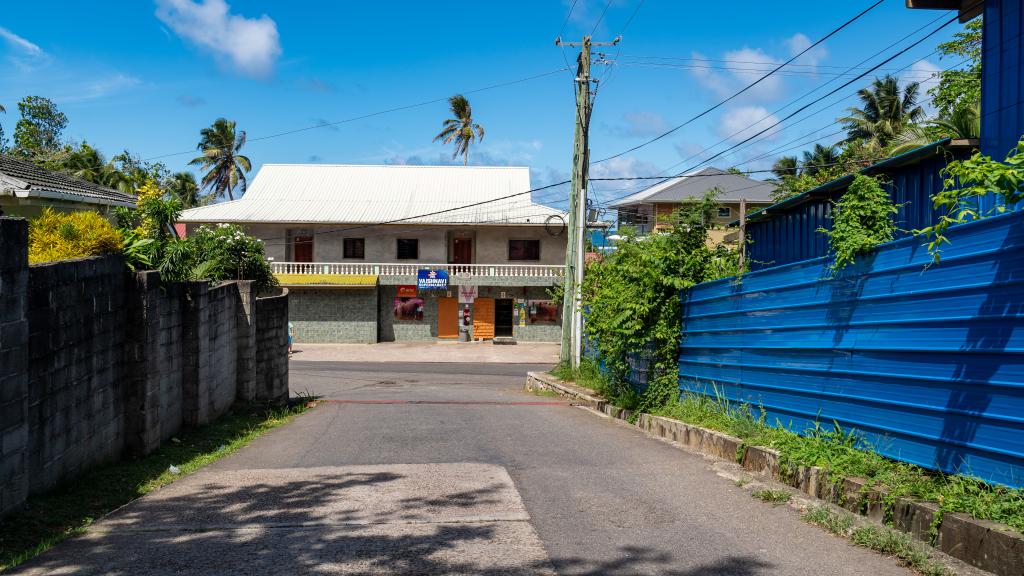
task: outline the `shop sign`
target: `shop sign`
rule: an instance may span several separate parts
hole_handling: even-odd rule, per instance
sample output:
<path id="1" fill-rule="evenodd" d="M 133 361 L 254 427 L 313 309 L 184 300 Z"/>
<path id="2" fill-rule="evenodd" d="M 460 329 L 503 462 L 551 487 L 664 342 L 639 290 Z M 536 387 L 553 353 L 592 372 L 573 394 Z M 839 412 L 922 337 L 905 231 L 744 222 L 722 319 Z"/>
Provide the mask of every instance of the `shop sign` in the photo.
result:
<path id="1" fill-rule="evenodd" d="M 397 297 L 416 297 L 418 294 L 416 285 L 397 285 Z"/>
<path id="2" fill-rule="evenodd" d="M 417 275 L 417 289 L 429 291 L 434 290 L 448 290 L 448 271 L 440 270 L 419 269 Z"/>
<path id="3" fill-rule="evenodd" d="M 463 285 L 458 287 L 459 295 L 459 304 L 472 304 L 478 296 L 478 286 L 474 285 L 470 286 Z"/>

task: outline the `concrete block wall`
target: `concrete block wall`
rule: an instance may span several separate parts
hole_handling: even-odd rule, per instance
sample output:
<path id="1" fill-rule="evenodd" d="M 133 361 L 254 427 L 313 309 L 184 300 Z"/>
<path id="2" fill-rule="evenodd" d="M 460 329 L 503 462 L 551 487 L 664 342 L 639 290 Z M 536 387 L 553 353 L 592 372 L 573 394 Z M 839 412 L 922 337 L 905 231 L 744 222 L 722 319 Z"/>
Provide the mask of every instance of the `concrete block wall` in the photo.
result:
<path id="1" fill-rule="evenodd" d="M 255 305 L 256 336 L 255 347 L 254 401 L 275 404 L 283 404 L 287 402 L 289 392 L 288 385 L 288 358 L 287 349 L 289 306 L 289 289 L 282 289 L 280 294 L 256 298 Z"/>
<path id="2" fill-rule="evenodd" d="M 18 507 L 29 494 L 49 490 L 93 466 L 120 458 L 150 453 L 184 426 L 204 424 L 228 410 L 236 400 L 281 403 L 287 402 L 287 292 L 268 298 L 255 298 L 249 282 L 228 282 L 210 289 L 207 283 L 162 283 L 157 272 L 128 273 L 120 256 L 94 257 L 28 266 L 26 221 L 0 217 L 0 516 Z"/>
<path id="3" fill-rule="evenodd" d="M 290 319 L 294 326 L 295 342 L 338 342 L 377 343 L 378 333 L 377 310 L 378 306 L 378 292 L 375 286 L 364 288 L 327 289 L 315 288 L 294 288 L 290 290 L 289 303 Z"/>
<path id="4" fill-rule="evenodd" d="M 28 335 L 27 304 L 28 269 L 22 263 L 27 261 L 27 222 L 23 220 L 0 219 L 0 517 L 23 502 L 28 492 L 28 467 L 27 463 L 28 445 L 28 350 L 25 344 Z"/>

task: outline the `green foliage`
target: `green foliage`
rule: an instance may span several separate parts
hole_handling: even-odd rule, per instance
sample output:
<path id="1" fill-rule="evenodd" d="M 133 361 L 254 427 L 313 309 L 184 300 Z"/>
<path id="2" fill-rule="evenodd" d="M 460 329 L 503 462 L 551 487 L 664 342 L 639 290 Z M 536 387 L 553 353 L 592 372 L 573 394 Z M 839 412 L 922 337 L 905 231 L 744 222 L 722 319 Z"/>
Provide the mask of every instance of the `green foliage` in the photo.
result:
<path id="1" fill-rule="evenodd" d="M 472 113 L 472 108 L 467 98 L 461 94 L 457 94 L 449 98 L 449 102 L 452 117 L 443 121 L 443 128 L 434 138 L 435 142 L 440 141 L 444 144 L 454 143 L 453 159 L 462 154 L 464 160 L 464 164 L 468 164 L 469 147 L 478 140 L 483 141 L 485 129 L 479 124 L 475 123 Z"/>
<path id="2" fill-rule="evenodd" d="M 29 222 L 29 263 L 39 263 L 119 252 L 121 245 L 121 235 L 110 223 L 97 213 L 88 211 L 64 213 L 45 208 L 41 215 Z"/>
<path id="3" fill-rule="evenodd" d="M 766 502 L 777 504 L 788 502 L 791 498 L 792 494 L 786 490 L 776 489 L 759 489 L 752 492 L 752 496 Z"/>
<path id="4" fill-rule="evenodd" d="M 698 426 L 727 433 L 741 439 L 744 446 L 756 445 L 772 448 L 780 454 L 780 465 L 783 470 L 793 470 L 802 466 L 816 466 L 828 472 L 830 481 L 839 482 L 846 477 L 859 477 L 886 490 L 886 505 L 891 506 L 899 496 L 938 502 L 941 513 L 954 512 L 968 513 L 977 518 L 1004 523 L 1024 533 L 1024 490 L 989 484 L 975 478 L 927 471 L 911 464 L 891 460 L 880 455 L 856 432 L 842 429 L 836 424 L 827 428 L 818 424 L 800 434 L 790 431 L 780 421 L 770 427 L 765 421 L 764 413 L 746 404 L 731 404 L 714 391 L 704 394 L 686 392 L 676 401 L 654 410 L 653 414 L 676 419 Z"/>
<path id="5" fill-rule="evenodd" d="M 895 558 L 905 565 L 927 576 L 944 576 L 950 574 L 949 570 L 942 564 L 932 558 L 931 554 L 923 544 L 915 541 L 907 534 L 890 529 L 872 525 L 864 525 L 853 530 L 850 536 L 851 541 L 856 545 L 871 549 Z"/>
<path id="6" fill-rule="evenodd" d="M 829 238 L 830 250 L 834 258 L 831 268 L 832 272 L 836 273 L 855 261 L 857 257 L 869 253 L 878 245 L 891 240 L 897 229 L 892 218 L 897 212 L 897 208 L 876 178 L 858 174 L 847 190 L 834 205 L 832 230 L 822 228 L 817 231 L 827 234 Z"/>
<path id="7" fill-rule="evenodd" d="M 234 200 L 233 191 L 239 184 L 243 193 L 247 188 L 246 172 L 251 171 L 251 162 L 248 157 L 239 153 L 247 138 L 245 131 L 237 130 L 236 122 L 220 117 L 211 126 L 200 131 L 201 138 L 197 146 L 202 155 L 190 161 L 189 164 L 199 166 L 205 173 L 202 178 L 202 186 L 216 198 L 227 196 L 230 200 Z"/>
<path id="8" fill-rule="evenodd" d="M 61 135 L 68 122 L 66 115 L 60 111 L 52 101 L 46 98 L 38 96 L 27 96 L 18 103 L 19 112 L 21 117 L 15 127 L 14 137 L 15 147 L 22 156 L 31 156 L 39 152 L 59 150 L 61 143 Z"/>
<path id="9" fill-rule="evenodd" d="M 178 281 L 207 279 L 212 281 L 235 280 L 253 280 L 257 290 L 265 290 L 276 285 L 277 281 L 265 256 L 264 247 L 260 240 L 246 234 L 240 226 L 222 224 L 214 228 L 202 226 L 193 234 L 183 240 L 172 240 L 167 243 L 159 268 L 162 277 Z"/>
<path id="10" fill-rule="evenodd" d="M 806 521 L 819 526 L 835 534 L 844 536 L 850 532 L 855 518 L 850 514 L 833 512 L 827 505 L 822 505 L 809 509 L 804 513 L 803 518 Z"/>
<path id="11" fill-rule="evenodd" d="M 684 205 L 672 215 L 665 230 L 640 238 L 629 233 L 617 245 L 617 250 L 603 259 L 588 265 L 583 288 L 583 305 L 587 307 L 586 320 L 587 334 L 595 343 L 615 392 L 625 401 L 636 405 L 619 404 L 625 407 L 649 410 L 670 400 L 678 393 L 676 386 L 676 364 L 681 328 L 680 291 L 700 282 L 738 273 L 737 260 L 724 249 L 708 248 L 707 233 L 718 205 L 713 190 L 700 201 Z M 630 361 L 638 356 L 650 360 L 649 382 L 645 391 L 637 397 L 625 382 L 630 372 Z"/>
<path id="12" fill-rule="evenodd" d="M 910 124 L 918 122 L 924 118 L 925 113 L 922 107 L 918 105 L 919 84 L 911 81 L 901 88 L 898 79 L 890 75 L 879 78 L 875 78 L 870 86 L 857 91 L 861 102 L 860 107 L 848 108 L 849 115 L 838 119 L 846 128 L 849 141 L 863 141 L 869 149 L 877 151 L 884 149 Z"/>
<path id="13" fill-rule="evenodd" d="M 981 89 L 981 55 L 983 22 L 982 18 L 976 18 L 965 25 L 964 29 L 954 35 L 954 39 L 938 46 L 940 58 L 952 56 L 958 61 L 966 59 L 970 63 L 966 68 L 939 72 L 939 83 L 928 91 L 941 116 L 950 117 L 957 109 L 976 107 L 980 105 Z"/>
<path id="14" fill-rule="evenodd" d="M 940 261 L 942 245 L 950 243 L 946 235 L 950 226 L 1007 211 L 1005 205 L 998 205 L 994 209 L 982 212 L 978 207 L 980 199 L 990 194 L 997 196 L 998 200 L 1011 205 L 1024 199 L 1024 138 L 1002 163 L 995 161 L 990 157 L 977 152 L 969 158 L 950 162 L 942 171 L 944 186 L 942 191 L 932 196 L 934 206 L 943 212 L 936 223 L 931 226 L 915 231 L 917 235 L 923 236 L 929 240 L 928 248 L 936 264 Z"/>

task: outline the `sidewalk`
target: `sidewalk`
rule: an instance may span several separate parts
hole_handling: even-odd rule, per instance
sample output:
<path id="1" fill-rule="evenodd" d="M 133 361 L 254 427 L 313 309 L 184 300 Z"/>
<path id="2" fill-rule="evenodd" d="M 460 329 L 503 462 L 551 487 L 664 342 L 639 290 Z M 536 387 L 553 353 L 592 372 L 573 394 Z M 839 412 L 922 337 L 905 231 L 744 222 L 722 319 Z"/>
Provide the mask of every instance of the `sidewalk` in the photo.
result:
<path id="1" fill-rule="evenodd" d="M 559 343 L 518 343 L 514 345 L 495 345 L 488 341 L 480 342 L 432 342 L 396 342 L 372 344 L 328 344 L 296 343 L 292 360 L 301 361 L 363 362 L 398 363 L 404 362 L 483 363 L 554 364 L 558 362 Z"/>

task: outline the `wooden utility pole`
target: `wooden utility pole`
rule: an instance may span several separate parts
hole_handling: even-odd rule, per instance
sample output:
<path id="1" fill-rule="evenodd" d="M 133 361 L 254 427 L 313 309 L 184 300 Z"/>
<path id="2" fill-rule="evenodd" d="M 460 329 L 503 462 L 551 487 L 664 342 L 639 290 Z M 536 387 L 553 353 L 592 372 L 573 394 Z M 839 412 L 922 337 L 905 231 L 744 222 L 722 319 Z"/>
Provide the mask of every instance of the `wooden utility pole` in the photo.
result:
<path id="1" fill-rule="evenodd" d="M 576 77 L 576 115 L 574 139 L 573 165 L 569 203 L 567 248 L 564 281 L 562 331 L 560 360 L 575 368 L 579 366 L 582 347 L 582 312 L 580 307 L 584 260 L 584 237 L 587 225 L 586 205 L 589 168 L 589 125 L 592 107 L 590 88 L 591 47 L 614 45 L 618 43 L 619 37 L 612 42 L 592 43 L 590 36 L 585 36 L 581 42 L 562 42 L 560 38 L 555 41 L 558 46 L 581 46 Z"/>

